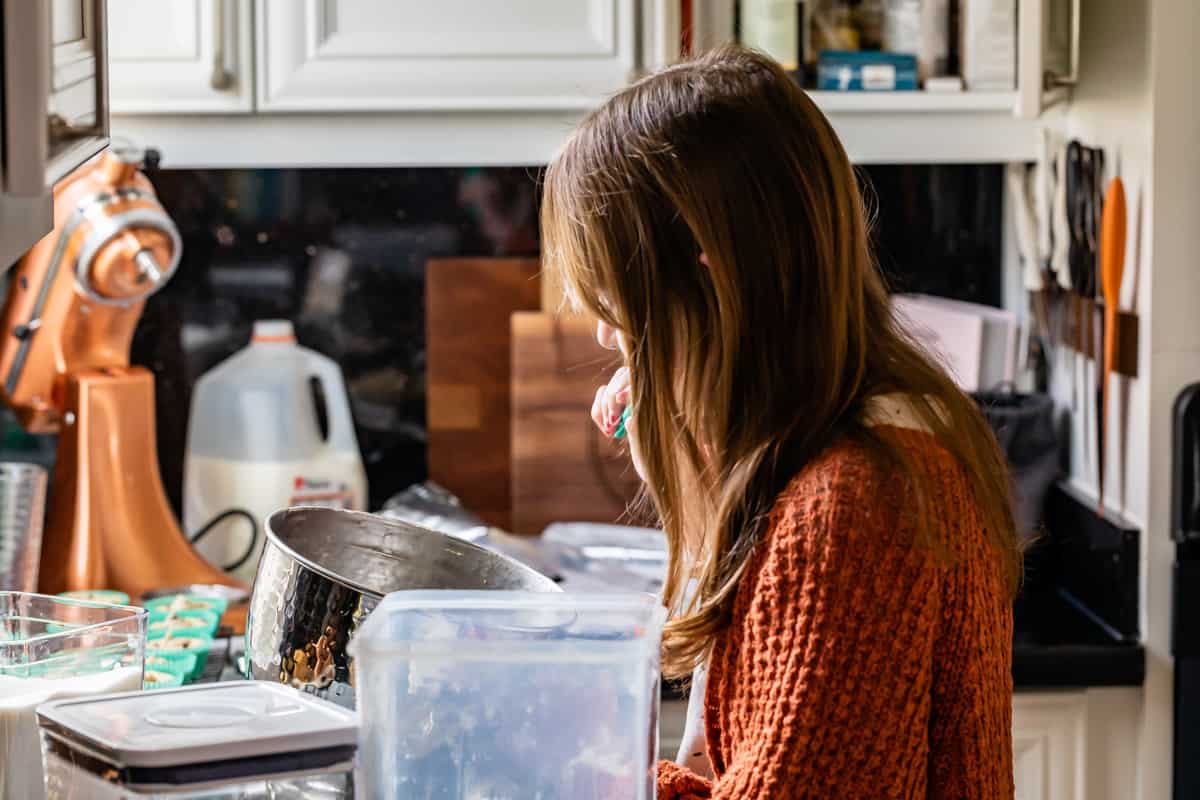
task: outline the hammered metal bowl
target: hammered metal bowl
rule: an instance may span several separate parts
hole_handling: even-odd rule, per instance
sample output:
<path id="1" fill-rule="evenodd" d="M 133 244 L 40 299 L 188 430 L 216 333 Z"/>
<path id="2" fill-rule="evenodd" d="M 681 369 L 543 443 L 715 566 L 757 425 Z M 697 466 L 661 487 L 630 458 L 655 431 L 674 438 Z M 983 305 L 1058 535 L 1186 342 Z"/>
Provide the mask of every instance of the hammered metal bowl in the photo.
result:
<path id="1" fill-rule="evenodd" d="M 268 519 L 266 544 L 257 572 L 246 627 L 245 677 L 277 681 L 349 707 L 354 706 L 353 663 L 345 648 L 364 619 L 385 595 L 396 590 L 425 589 L 507 590 L 557 592 L 561 589 L 549 578 L 509 558 L 445 534 L 366 513 L 336 509 L 299 507 L 276 512 Z"/>

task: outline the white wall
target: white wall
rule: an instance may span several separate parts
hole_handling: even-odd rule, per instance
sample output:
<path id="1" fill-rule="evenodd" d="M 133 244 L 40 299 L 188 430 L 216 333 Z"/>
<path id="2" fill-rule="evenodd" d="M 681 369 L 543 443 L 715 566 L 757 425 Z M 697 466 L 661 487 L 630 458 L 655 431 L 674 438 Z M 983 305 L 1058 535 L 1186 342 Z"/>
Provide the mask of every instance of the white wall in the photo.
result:
<path id="1" fill-rule="evenodd" d="M 1125 185 L 1129 215 L 1125 276 L 1122 292 L 1122 308 L 1137 311 L 1145 322 L 1152 308 L 1150 246 L 1147 230 L 1153 199 L 1152 117 L 1153 97 L 1150 54 L 1151 0 L 1092 0 L 1084 4 L 1081 79 L 1065 118 L 1063 132 L 1092 146 L 1104 147 L 1111 173 L 1120 175 Z M 1163 743 L 1150 741 L 1169 731 L 1169 717 L 1162 717 L 1162 697 L 1147 705 L 1145 688 L 1140 694 L 1089 693 L 1088 789 L 1111 798 L 1169 798 L 1169 762 L 1162 762 Z M 1153 366 L 1150 362 L 1152 334 L 1144 324 L 1139 343 L 1139 379 L 1114 378 L 1107 449 L 1106 502 L 1148 533 L 1150 520 L 1148 484 L 1152 453 L 1148 446 Z M 1094 470 L 1081 456 L 1088 431 L 1075 419 L 1073 427 L 1073 482 L 1090 494 L 1097 488 Z M 1149 679 L 1157 698 L 1163 679 L 1170 686 L 1169 665 L 1152 646 L 1148 655 Z M 1167 778 L 1166 784 L 1141 779 L 1154 773 Z M 1096 385 L 1093 371 L 1086 385 Z M 1142 635 L 1148 628 L 1143 616 Z"/>
<path id="2" fill-rule="evenodd" d="M 1129 211 L 1129 229 L 1122 296 L 1123 308 L 1149 314 L 1151 299 L 1147 265 L 1149 242 L 1139 234 L 1147 220 L 1151 174 L 1152 98 L 1149 48 L 1150 0 L 1090 0 L 1083 9 L 1081 78 L 1067 111 L 1056 127 L 1069 138 L 1077 138 L 1086 145 L 1104 148 L 1110 175 L 1119 173 L 1125 185 Z M 1117 377 L 1112 384 L 1114 407 L 1110 411 L 1105 505 L 1124 514 L 1136 525 L 1145 526 L 1147 510 L 1147 440 L 1149 384 L 1145 368 L 1138 381 Z M 1077 421 L 1072 431 L 1072 478 L 1078 487 L 1092 494 L 1096 489 L 1095 466 L 1082 456 L 1085 451 L 1094 450 L 1092 439 Z M 1140 336 L 1139 362 L 1148 365 L 1150 336 Z M 1059 381 L 1055 393 L 1064 403 L 1070 400 L 1069 385 Z M 1094 388 L 1097 378 L 1090 369 L 1088 385 Z"/>
<path id="3" fill-rule="evenodd" d="M 1109 797 L 1154 800 L 1171 797 L 1171 753 L 1170 568 L 1173 552 L 1168 536 L 1170 491 L 1170 407 L 1179 386 L 1200 375 L 1200 317 L 1189 310 L 1200 297 L 1200 271 L 1186 254 L 1200 254 L 1200 171 L 1195 147 L 1200 146 L 1195 97 L 1198 4 L 1193 0 L 1092 0 L 1084 4 L 1081 82 L 1060 125 L 1064 134 L 1106 149 L 1109 168 L 1125 182 L 1129 214 L 1123 306 L 1140 314 L 1139 379 L 1117 378 L 1111 388 L 1119 400 L 1110 411 L 1106 495 L 1109 505 L 1143 530 L 1141 632 L 1147 648 L 1147 680 L 1142 691 L 1136 695 L 1091 692 L 1089 707 L 1088 788 Z M 1085 430 L 1077 419 L 1073 425 L 1073 483 L 1088 492 L 1095 490 L 1095 469 L 1083 458 Z M 1069 399 L 1069 383 L 1055 382 L 1059 400 Z"/>
<path id="4" fill-rule="evenodd" d="M 1137 702 L 1127 694 L 1094 693 L 1089 719 L 1089 788 L 1100 789 L 1109 797 L 1169 798 L 1171 790 L 1171 721 L 1170 598 L 1173 546 L 1169 538 L 1171 409 L 1179 389 L 1200 378 L 1200 94 L 1200 3 L 1195 0 L 1090 0 L 1084 4 L 1082 81 L 1061 124 L 1064 133 L 1108 150 L 1108 160 L 1125 182 L 1129 211 L 1128 240 L 1123 306 L 1140 314 L 1139 380 L 1119 379 L 1113 390 L 1124 400 L 1111 413 L 1106 493 L 1115 508 L 1143 530 L 1141 613 L 1141 634 L 1147 648 L 1147 680 Z M 1071 479 L 1084 490 L 1094 490 L 1096 477 L 1077 466 Z M 1112 453 L 1124 453 L 1125 471 L 1118 472 Z M 1136 765 L 1135 771 L 1114 768 L 1117 759 Z"/>
<path id="5" fill-rule="evenodd" d="M 1200 95 L 1196 82 L 1200 74 L 1200 4 L 1194 0 L 1155 0 L 1151 15 L 1150 48 L 1153 107 L 1152 143 L 1153 167 L 1146 236 L 1150 279 L 1150 352 L 1148 493 L 1143 558 L 1143 635 L 1148 647 L 1148 671 L 1145 691 L 1139 785 L 1141 798 L 1169 797 L 1171 672 L 1169 656 L 1171 565 L 1174 550 L 1170 540 L 1170 481 L 1171 407 L 1180 388 L 1200 379 L 1200 170 Z"/>

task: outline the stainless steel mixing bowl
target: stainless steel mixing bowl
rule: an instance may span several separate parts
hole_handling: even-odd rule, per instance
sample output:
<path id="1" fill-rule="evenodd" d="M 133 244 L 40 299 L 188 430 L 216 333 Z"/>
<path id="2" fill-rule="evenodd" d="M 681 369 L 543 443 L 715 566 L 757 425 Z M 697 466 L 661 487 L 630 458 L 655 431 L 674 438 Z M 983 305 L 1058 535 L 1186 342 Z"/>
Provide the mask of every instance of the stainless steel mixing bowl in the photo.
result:
<path id="1" fill-rule="evenodd" d="M 364 619 L 388 592 L 410 589 L 482 589 L 560 592 L 554 581 L 513 560 L 445 534 L 369 514 L 336 509 L 300 507 L 276 512 L 267 522 L 267 539 L 251 598 L 246 630 L 245 672 L 249 678 L 278 681 L 353 708 L 353 663 L 345 648 Z"/>

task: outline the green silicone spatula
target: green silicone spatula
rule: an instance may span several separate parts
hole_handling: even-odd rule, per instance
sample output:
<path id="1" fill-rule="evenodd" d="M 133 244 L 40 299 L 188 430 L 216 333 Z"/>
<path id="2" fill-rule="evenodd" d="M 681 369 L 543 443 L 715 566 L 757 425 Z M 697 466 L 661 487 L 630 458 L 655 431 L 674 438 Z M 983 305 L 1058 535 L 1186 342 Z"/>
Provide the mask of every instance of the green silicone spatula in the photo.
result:
<path id="1" fill-rule="evenodd" d="M 613 439 L 618 440 L 624 439 L 627 435 L 627 424 L 632 412 L 632 406 L 626 406 L 621 416 L 616 429 L 613 435 Z"/>

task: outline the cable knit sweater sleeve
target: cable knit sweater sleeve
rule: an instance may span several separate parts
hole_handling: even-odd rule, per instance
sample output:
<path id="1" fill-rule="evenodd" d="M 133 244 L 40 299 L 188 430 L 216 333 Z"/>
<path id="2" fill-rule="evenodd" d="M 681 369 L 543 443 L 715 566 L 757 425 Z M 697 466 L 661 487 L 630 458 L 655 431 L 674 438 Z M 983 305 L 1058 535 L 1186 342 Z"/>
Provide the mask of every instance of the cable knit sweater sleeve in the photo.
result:
<path id="1" fill-rule="evenodd" d="M 945 571 L 926 547 L 913 546 L 911 530 L 900 518 L 905 498 L 898 481 L 876 469 L 860 450 L 844 447 L 798 477 L 777 501 L 764 537 L 740 585 L 732 624 L 714 646 L 706 702 L 707 737 L 716 779 L 708 782 L 671 763 L 659 767 L 659 800 L 756 800 L 760 798 L 836 798 L 924 797 L 926 790 L 934 651 Z"/>

